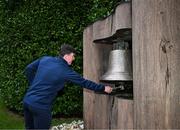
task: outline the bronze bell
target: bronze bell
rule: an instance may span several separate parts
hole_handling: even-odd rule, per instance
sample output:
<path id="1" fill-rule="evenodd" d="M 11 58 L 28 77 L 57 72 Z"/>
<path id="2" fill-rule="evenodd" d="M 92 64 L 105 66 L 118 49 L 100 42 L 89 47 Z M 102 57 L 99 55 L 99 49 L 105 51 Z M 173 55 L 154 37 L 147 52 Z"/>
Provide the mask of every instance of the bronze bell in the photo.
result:
<path id="1" fill-rule="evenodd" d="M 115 49 L 111 51 L 109 57 L 109 63 L 107 72 L 101 77 L 101 80 L 104 81 L 132 81 L 132 56 L 131 51 L 128 46 L 129 44 L 125 42 L 119 42 L 115 44 L 114 44 L 113 48 Z"/>

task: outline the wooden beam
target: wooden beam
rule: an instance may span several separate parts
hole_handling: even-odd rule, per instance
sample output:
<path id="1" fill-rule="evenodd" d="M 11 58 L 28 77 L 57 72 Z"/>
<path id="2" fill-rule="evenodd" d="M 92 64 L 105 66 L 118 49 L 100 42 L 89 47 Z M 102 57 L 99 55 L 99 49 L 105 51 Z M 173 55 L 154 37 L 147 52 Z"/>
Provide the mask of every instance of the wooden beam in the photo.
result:
<path id="1" fill-rule="evenodd" d="M 133 39 L 132 43 L 133 47 L 133 77 L 134 87 L 134 127 L 137 129 L 180 129 L 180 70 L 180 18 L 180 0 L 132 0 L 132 35 Z"/>

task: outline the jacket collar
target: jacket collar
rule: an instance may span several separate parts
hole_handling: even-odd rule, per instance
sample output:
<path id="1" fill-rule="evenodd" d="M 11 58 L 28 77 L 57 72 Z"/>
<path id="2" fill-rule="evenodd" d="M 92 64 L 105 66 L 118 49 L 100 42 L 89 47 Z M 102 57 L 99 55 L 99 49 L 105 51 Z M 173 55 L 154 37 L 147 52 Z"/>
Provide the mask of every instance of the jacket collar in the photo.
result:
<path id="1" fill-rule="evenodd" d="M 66 60 L 65 61 L 62 57 L 58 56 L 57 58 L 62 62 L 66 64 L 68 67 L 69 65 Z"/>

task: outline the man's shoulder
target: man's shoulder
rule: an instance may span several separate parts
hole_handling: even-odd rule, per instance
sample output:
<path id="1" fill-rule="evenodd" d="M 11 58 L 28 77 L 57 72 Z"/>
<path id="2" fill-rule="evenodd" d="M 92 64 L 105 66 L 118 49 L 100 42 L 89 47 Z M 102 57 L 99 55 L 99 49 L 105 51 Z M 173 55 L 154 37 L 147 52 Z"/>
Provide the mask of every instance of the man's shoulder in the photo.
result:
<path id="1" fill-rule="evenodd" d="M 41 62 L 44 62 L 49 61 L 47 62 L 51 61 L 54 61 L 56 58 L 52 56 L 42 56 L 40 59 Z"/>
<path id="2" fill-rule="evenodd" d="M 43 56 L 42 55 L 41 59 L 55 59 L 55 57 L 51 56 L 45 56 L 47 55 Z"/>

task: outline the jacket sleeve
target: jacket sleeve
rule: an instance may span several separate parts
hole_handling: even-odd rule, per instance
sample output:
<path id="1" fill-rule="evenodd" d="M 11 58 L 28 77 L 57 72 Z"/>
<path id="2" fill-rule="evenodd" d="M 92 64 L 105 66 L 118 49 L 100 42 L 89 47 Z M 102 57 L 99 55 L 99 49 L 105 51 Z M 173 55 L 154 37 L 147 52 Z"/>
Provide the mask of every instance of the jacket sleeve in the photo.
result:
<path id="1" fill-rule="evenodd" d="M 27 79 L 28 79 L 29 85 L 31 85 L 33 81 L 38 67 L 40 59 L 38 59 L 34 61 L 26 67 L 24 73 Z"/>
<path id="2" fill-rule="evenodd" d="M 68 69 L 67 73 L 66 74 L 66 78 L 65 76 L 66 80 L 67 80 L 76 84 L 80 85 L 81 87 L 96 91 L 100 91 L 98 92 L 104 91 L 105 87 L 104 85 L 95 83 L 95 82 L 85 79 L 80 75 L 76 72 L 71 69 Z"/>

